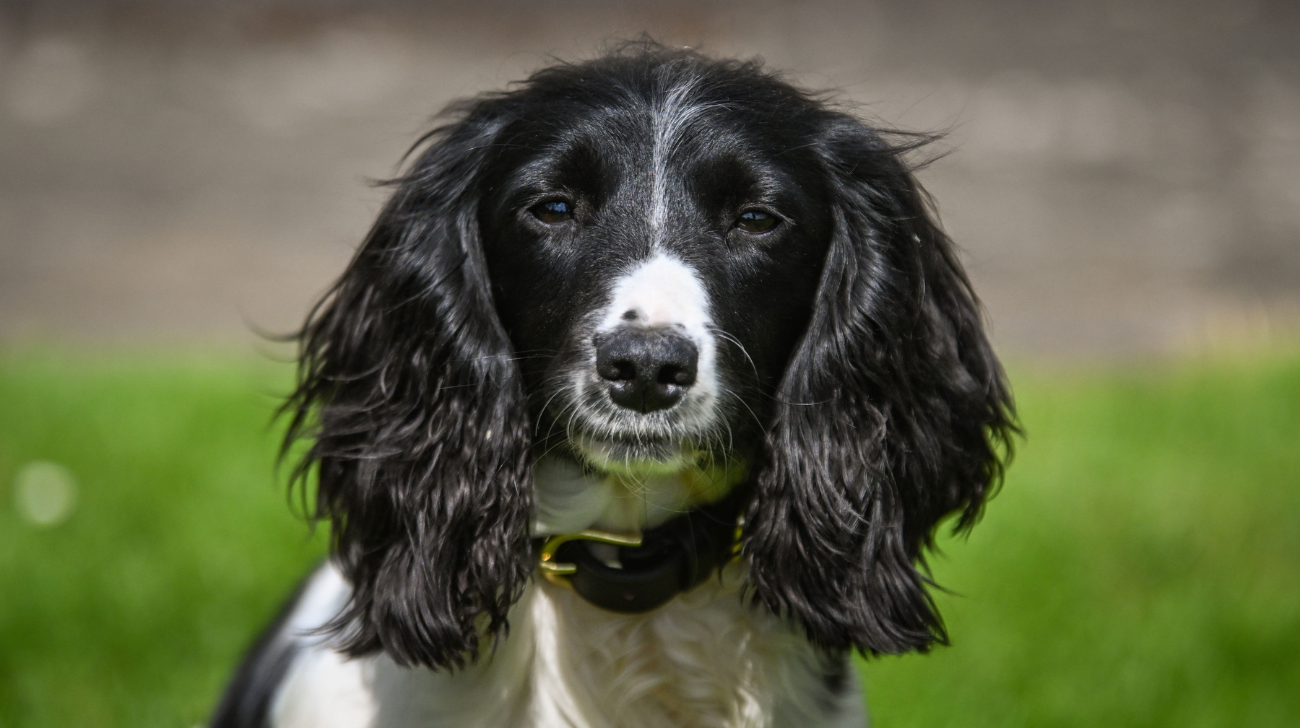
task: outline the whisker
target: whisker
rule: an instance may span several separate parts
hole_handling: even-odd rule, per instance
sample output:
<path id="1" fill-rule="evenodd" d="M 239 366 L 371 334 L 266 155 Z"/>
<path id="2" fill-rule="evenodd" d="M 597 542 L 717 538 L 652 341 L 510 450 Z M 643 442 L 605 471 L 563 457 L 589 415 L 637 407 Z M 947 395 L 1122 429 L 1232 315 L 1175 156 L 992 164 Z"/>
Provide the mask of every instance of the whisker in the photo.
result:
<path id="1" fill-rule="evenodd" d="M 713 326 L 713 331 L 721 338 L 733 344 L 738 348 L 748 361 L 754 374 L 756 380 L 760 379 L 760 375 L 755 362 L 743 345 L 737 338 L 719 327 Z"/>

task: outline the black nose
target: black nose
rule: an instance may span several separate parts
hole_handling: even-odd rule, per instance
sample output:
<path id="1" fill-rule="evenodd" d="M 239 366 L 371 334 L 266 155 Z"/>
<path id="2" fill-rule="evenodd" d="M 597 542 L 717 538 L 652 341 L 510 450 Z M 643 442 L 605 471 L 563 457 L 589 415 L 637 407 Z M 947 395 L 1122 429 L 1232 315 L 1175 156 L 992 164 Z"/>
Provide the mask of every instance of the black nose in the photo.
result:
<path id="1" fill-rule="evenodd" d="M 595 337 L 597 373 L 606 381 L 612 401 L 619 406 L 644 413 L 667 409 L 676 404 L 696 381 L 698 351 L 692 342 L 672 329 L 658 328 L 646 329 L 629 327 Z"/>

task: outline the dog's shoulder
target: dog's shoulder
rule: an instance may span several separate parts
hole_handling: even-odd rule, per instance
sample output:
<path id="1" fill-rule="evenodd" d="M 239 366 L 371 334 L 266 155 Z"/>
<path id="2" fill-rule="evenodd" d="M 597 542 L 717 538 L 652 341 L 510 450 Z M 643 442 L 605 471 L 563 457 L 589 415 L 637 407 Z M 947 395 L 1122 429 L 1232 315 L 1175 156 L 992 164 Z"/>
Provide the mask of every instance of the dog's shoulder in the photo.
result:
<path id="1" fill-rule="evenodd" d="M 324 645 L 324 639 L 319 632 L 340 610 L 350 594 L 350 587 L 335 568 L 327 563 L 318 568 L 301 583 L 273 621 L 248 651 L 214 713 L 208 728 L 264 728 L 275 725 L 351 726 L 368 724 L 366 716 L 354 710 L 346 714 L 338 711 L 335 698 L 325 696 L 363 695 L 355 688 L 361 684 L 352 674 L 362 670 L 365 663 L 347 661 Z M 283 706 L 292 702 L 292 692 L 297 686 L 311 683 L 312 703 L 318 704 L 337 720 L 317 720 L 306 724 L 297 718 L 287 723 L 282 720 Z"/>

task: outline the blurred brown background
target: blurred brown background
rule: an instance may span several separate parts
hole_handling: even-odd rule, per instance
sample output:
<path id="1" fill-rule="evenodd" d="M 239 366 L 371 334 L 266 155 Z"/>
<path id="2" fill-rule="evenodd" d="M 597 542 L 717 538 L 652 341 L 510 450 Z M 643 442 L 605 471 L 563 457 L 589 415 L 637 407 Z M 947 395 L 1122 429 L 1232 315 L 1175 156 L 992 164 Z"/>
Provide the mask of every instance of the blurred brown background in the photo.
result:
<path id="1" fill-rule="evenodd" d="M 761 56 L 805 86 L 836 89 L 871 117 L 905 128 L 948 131 L 942 158 L 923 174 L 990 312 L 998 344 L 1015 357 L 1127 358 L 1293 335 L 1300 320 L 1300 4 L 1293 2 L 962 2 L 613 2 L 497 0 L 475 4 L 265 0 L 261 2 L 0 2 L 0 341 L 255 343 L 253 328 L 289 330 L 342 268 L 383 200 L 366 180 L 386 176 L 435 111 L 454 98 L 502 86 L 553 60 L 588 58 L 608 41 L 647 31 L 662 41 L 731 56 Z"/>

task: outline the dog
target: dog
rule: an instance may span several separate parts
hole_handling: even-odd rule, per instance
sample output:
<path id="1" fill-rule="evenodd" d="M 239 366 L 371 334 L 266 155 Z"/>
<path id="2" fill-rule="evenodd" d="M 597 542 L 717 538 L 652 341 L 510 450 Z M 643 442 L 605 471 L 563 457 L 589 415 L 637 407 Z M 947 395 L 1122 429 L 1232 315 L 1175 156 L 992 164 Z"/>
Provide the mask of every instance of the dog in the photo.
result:
<path id="1" fill-rule="evenodd" d="M 1010 389 L 984 331 L 978 301 L 907 160 L 929 137 L 878 130 L 761 66 L 638 41 L 591 61 L 547 67 L 511 89 L 459 103 L 409 153 L 414 157 L 348 268 L 301 329 L 298 385 L 288 400 L 288 443 L 310 442 L 296 475 L 315 474 L 314 516 L 331 524 L 331 554 L 246 657 L 213 716 L 212 728 L 432 726 L 864 726 L 868 720 L 852 654 L 902 653 L 946 642 L 922 555 L 946 516 L 958 532 L 970 528 L 1001 479 L 1017 429 Z"/>

